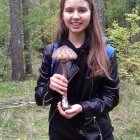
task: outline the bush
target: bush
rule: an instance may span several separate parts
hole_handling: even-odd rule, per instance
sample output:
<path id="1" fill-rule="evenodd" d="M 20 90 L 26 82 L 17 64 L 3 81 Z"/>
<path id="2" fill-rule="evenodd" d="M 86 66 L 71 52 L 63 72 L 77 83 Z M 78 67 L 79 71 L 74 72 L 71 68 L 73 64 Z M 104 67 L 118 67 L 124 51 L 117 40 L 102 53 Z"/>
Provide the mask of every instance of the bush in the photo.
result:
<path id="1" fill-rule="evenodd" d="M 110 42 L 116 49 L 118 59 L 119 63 L 119 69 L 120 77 L 129 81 L 134 82 L 138 84 L 140 84 L 140 56 L 139 58 L 140 50 L 140 40 L 136 39 L 140 32 L 140 28 L 138 24 L 139 19 L 140 21 L 140 16 L 138 16 L 137 10 L 135 10 L 131 13 L 133 14 L 125 14 L 126 18 L 127 19 L 125 19 L 127 23 L 129 28 L 120 27 L 118 23 L 115 21 L 113 22 L 112 27 L 111 27 L 106 30 Z"/>

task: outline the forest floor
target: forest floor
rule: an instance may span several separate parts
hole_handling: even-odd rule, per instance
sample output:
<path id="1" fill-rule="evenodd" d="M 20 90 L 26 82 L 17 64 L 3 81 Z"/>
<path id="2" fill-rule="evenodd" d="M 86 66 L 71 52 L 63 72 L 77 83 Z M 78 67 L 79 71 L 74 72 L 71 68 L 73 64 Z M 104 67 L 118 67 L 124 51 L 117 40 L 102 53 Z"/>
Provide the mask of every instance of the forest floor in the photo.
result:
<path id="1" fill-rule="evenodd" d="M 49 107 L 40 107 L 35 104 L 34 99 L 34 88 L 36 84 L 36 80 L 35 79 L 33 80 L 27 80 L 23 82 L 19 82 L 19 83 L 8 81 L 10 82 L 1 82 L 0 85 L 0 140 L 48 140 L 48 111 Z M 140 86 L 137 86 L 129 83 L 121 82 L 121 86 L 120 101 L 119 105 L 110 113 L 114 130 L 115 140 L 140 140 Z"/>

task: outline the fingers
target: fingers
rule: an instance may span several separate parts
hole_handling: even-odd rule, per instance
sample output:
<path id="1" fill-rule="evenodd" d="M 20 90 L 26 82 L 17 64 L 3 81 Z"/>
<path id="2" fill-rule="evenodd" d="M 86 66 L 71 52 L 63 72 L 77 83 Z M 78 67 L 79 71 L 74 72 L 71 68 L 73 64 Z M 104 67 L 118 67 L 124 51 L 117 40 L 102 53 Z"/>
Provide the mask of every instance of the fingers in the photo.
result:
<path id="1" fill-rule="evenodd" d="M 59 74 L 54 74 L 50 79 L 50 86 L 49 84 L 50 89 L 51 89 L 58 92 L 63 95 L 64 94 L 67 92 L 68 82 L 67 80 L 63 75 Z"/>
<path id="2" fill-rule="evenodd" d="M 82 106 L 78 104 L 72 105 L 70 109 L 68 109 L 65 111 L 64 112 L 61 106 L 61 102 L 58 102 L 57 107 L 58 109 L 60 114 L 64 117 L 68 119 L 70 119 L 75 116 L 79 113 L 82 112 Z"/>
<path id="3" fill-rule="evenodd" d="M 65 116 L 66 115 L 65 110 L 64 112 L 61 106 L 61 102 L 58 102 L 57 107 L 59 111 L 59 113 L 63 116 Z"/>
<path id="4" fill-rule="evenodd" d="M 74 116 L 66 114 L 65 110 L 64 112 L 61 106 L 61 102 L 58 102 L 57 107 L 60 114 L 67 119 L 69 119 L 73 117 Z"/>
<path id="5" fill-rule="evenodd" d="M 70 115 L 69 117 L 65 112 L 65 110 L 64 112 L 61 106 L 61 102 L 58 102 L 57 107 L 60 114 L 64 117 L 68 119 L 70 119 Z"/>
<path id="6" fill-rule="evenodd" d="M 72 108 L 67 110 L 64 112 L 68 114 L 76 113 L 78 112 L 74 109 Z"/>
<path id="7" fill-rule="evenodd" d="M 68 83 L 68 81 L 63 75 L 59 74 L 54 74 L 53 76 L 57 78 L 57 79 L 61 79 L 59 80 L 66 82 L 64 83 Z"/>
<path id="8" fill-rule="evenodd" d="M 67 90 L 67 88 L 62 86 L 63 85 L 60 85 L 54 82 L 51 82 L 50 84 L 50 88 L 53 90 L 58 92 L 63 95 Z"/>
<path id="9" fill-rule="evenodd" d="M 82 112 L 83 109 L 81 105 L 79 104 L 75 104 L 70 107 L 72 108 L 65 111 L 68 115 L 69 114 L 73 113 L 77 114 L 81 112 Z"/>

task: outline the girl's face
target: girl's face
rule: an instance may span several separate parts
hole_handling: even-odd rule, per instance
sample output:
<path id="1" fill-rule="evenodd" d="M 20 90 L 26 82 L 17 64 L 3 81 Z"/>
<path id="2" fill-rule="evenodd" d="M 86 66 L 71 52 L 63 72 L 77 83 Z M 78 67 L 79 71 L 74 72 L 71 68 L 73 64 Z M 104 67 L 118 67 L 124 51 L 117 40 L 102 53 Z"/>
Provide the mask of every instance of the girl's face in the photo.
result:
<path id="1" fill-rule="evenodd" d="M 88 2 L 87 2 L 84 0 L 65 0 L 65 3 L 63 13 L 63 19 L 65 24 L 69 31 L 69 33 L 76 34 L 82 34 L 80 33 L 84 34 L 85 32 L 85 30 L 89 24 L 91 15 L 91 10 L 90 10 Z"/>

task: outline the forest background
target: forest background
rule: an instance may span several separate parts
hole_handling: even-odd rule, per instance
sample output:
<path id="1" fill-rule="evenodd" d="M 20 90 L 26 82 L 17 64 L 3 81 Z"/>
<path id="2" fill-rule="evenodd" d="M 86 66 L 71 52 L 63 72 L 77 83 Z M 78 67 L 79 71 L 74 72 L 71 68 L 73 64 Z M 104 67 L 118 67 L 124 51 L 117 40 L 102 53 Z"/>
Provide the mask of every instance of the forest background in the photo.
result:
<path id="1" fill-rule="evenodd" d="M 47 122 L 48 114 L 48 107 L 36 107 L 34 100 L 34 87 L 35 87 L 44 46 L 54 41 L 55 27 L 57 21 L 59 0 L 0 0 L 0 140 L 43 140 L 48 139 L 48 120 Z M 114 134 L 115 136 L 115 140 L 140 140 L 140 108 L 140 71 L 140 0 L 94 0 L 97 6 L 101 24 L 106 36 L 107 36 L 109 41 L 116 49 L 119 67 L 119 73 L 121 82 L 120 103 L 111 113 L 111 117 L 113 125 L 115 128 Z"/>

